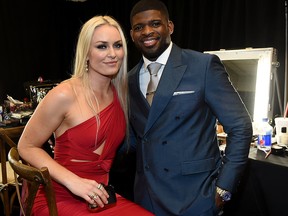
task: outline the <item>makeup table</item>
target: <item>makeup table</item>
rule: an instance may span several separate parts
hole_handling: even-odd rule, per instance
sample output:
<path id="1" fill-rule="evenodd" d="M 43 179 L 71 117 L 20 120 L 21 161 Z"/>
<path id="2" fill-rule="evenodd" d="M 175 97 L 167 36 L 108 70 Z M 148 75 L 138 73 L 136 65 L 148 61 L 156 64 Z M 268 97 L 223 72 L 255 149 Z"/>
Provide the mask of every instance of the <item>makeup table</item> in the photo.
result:
<path id="1" fill-rule="evenodd" d="M 250 147 L 249 160 L 239 187 L 239 191 L 234 196 L 230 202 L 226 204 L 224 211 L 224 216 L 287 216 L 288 214 L 288 163 L 288 157 L 286 153 L 281 156 L 271 154 L 268 158 L 265 158 L 265 153 L 254 147 Z"/>

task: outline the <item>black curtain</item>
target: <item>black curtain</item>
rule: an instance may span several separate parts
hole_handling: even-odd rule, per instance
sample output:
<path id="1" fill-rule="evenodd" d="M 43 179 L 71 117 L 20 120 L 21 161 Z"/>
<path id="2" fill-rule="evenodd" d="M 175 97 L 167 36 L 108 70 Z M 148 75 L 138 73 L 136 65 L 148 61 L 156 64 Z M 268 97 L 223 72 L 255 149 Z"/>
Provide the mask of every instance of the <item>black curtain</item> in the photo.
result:
<path id="1" fill-rule="evenodd" d="M 53 1 L 49 0 L 0 0 L 0 93 L 0 105 L 6 97 L 6 93 L 19 100 L 26 96 L 23 85 L 25 81 L 36 81 L 40 75 L 45 80 L 62 80 L 70 77 L 71 69 L 76 41 L 80 26 L 88 19 L 95 15 L 102 14 L 112 15 L 122 24 L 127 36 L 129 51 L 129 64 L 130 68 L 138 62 L 140 55 L 130 39 L 130 33 L 129 15 L 132 7 L 138 0 L 88 0 L 84 2 L 74 2 L 62 0 Z M 277 71 L 283 96 L 284 92 L 285 58 L 285 0 L 164 0 L 170 12 L 170 19 L 175 23 L 175 30 L 172 37 L 173 42 L 184 48 L 188 48 L 200 51 L 204 51 L 224 49 L 241 49 L 249 47 L 258 48 L 273 47 L 277 49 L 280 66 Z"/>

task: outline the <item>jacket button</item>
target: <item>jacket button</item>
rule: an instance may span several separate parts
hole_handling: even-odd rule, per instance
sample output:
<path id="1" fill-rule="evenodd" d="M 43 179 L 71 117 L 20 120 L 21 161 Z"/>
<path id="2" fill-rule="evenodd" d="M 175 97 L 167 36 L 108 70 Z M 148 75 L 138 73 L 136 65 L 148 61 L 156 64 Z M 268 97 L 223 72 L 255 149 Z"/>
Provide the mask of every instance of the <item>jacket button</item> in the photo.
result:
<path id="1" fill-rule="evenodd" d="M 165 172 L 169 172 L 169 169 L 165 168 L 164 169 Z"/>
<path id="2" fill-rule="evenodd" d="M 167 143 L 167 141 L 163 141 L 162 144 L 162 145 L 166 145 Z"/>

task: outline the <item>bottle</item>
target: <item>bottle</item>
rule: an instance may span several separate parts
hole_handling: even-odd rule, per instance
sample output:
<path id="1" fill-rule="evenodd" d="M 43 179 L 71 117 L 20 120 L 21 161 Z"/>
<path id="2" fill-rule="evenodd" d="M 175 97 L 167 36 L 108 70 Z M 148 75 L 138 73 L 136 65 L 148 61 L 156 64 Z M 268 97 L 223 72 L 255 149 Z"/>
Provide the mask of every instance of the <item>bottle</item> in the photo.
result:
<path id="1" fill-rule="evenodd" d="M 257 147 L 262 150 L 267 150 L 268 152 L 271 148 L 272 144 L 272 138 L 273 128 L 268 122 L 268 118 L 263 118 L 261 123 L 259 124 L 258 133 L 258 138 Z"/>

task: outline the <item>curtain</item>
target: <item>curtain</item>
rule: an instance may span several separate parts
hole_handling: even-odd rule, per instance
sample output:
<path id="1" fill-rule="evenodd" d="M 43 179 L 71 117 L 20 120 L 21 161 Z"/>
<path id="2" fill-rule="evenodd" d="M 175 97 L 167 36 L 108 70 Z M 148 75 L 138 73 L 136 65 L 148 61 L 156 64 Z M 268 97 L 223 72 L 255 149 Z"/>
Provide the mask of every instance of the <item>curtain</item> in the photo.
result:
<path id="1" fill-rule="evenodd" d="M 139 60 L 140 54 L 135 48 L 130 38 L 130 25 L 129 20 L 130 10 L 137 0 L 88 0 L 84 2 L 75 2 L 63 0 L 52 1 L 48 0 L 27 0 L 23 1 L 11 0 L 0 0 L 0 82 L 0 104 L 6 97 L 6 93 L 20 100 L 26 96 L 23 86 L 23 82 L 37 80 L 40 75 L 44 80 L 65 79 L 70 77 L 76 41 L 80 26 L 88 19 L 95 15 L 110 15 L 116 18 L 124 28 L 128 42 L 129 68 L 133 67 Z M 174 22 L 175 28 L 172 38 L 173 42 L 182 47 L 202 51 L 225 49 L 241 49 L 249 47 L 257 48 L 272 47 L 277 48 L 279 65 L 278 72 L 281 90 L 283 91 L 285 67 L 285 0 L 280 0 L 162 0 L 167 6 L 170 13 L 170 19 Z"/>

